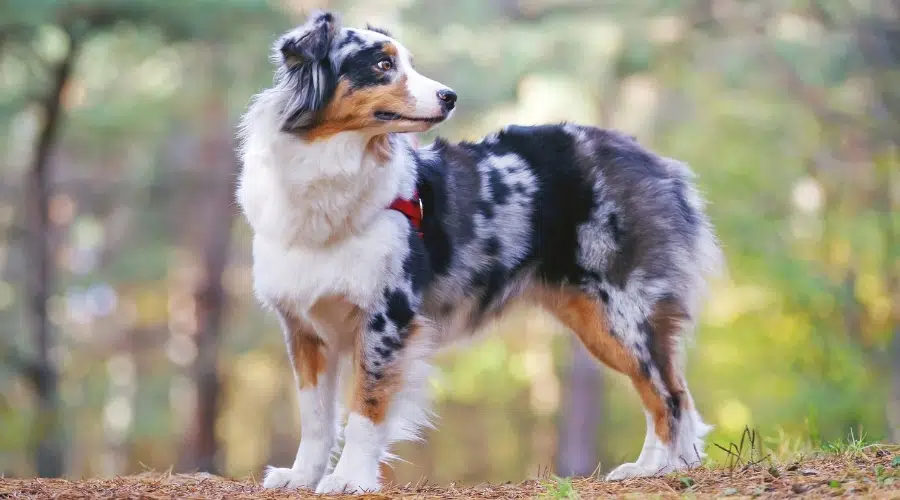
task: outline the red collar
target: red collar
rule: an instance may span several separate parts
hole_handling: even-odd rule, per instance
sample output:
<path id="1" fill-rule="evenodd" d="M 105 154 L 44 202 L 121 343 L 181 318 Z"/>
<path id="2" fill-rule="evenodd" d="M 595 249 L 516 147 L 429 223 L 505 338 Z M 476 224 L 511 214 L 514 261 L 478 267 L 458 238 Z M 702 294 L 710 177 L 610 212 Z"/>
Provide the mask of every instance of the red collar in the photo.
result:
<path id="1" fill-rule="evenodd" d="M 398 198 L 394 200 L 388 208 L 392 210 L 395 210 L 405 215 L 413 225 L 421 238 L 423 236 L 421 225 L 424 214 L 423 206 L 421 200 L 415 191 L 411 199 L 406 199 Z"/>

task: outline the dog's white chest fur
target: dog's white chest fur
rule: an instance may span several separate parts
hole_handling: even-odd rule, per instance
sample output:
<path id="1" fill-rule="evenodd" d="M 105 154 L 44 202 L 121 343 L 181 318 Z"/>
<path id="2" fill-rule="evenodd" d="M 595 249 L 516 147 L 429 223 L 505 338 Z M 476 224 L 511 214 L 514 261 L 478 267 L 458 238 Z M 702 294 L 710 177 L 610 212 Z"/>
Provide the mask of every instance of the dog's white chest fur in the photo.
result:
<path id="1" fill-rule="evenodd" d="M 253 229 L 254 289 L 259 299 L 268 304 L 289 301 L 298 314 L 305 314 L 321 297 L 340 296 L 364 309 L 371 304 L 391 274 L 399 272 L 398 255 L 404 253 L 409 225 L 403 215 L 385 208 L 398 196 L 411 196 L 415 186 L 414 166 L 402 147 L 385 165 L 366 153 L 367 136 L 357 132 L 344 132 L 325 141 L 309 143 L 278 130 L 277 96 L 264 93 L 248 112 L 248 122 L 254 125 L 244 131 L 243 168 L 239 180 L 237 199 Z"/>

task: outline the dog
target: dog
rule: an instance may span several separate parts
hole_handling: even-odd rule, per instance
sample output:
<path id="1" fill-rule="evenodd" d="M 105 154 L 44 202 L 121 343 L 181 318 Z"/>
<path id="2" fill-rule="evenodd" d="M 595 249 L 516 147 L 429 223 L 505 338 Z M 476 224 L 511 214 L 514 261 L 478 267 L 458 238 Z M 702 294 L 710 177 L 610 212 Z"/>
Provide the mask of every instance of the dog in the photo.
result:
<path id="1" fill-rule="evenodd" d="M 239 154 L 243 164 L 235 196 L 253 231 L 253 281 L 256 298 L 279 318 L 298 389 L 302 435 L 292 467 L 266 469 L 264 487 L 309 488 L 321 493 L 378 491 L 382 463 L 392 458 L 391 443 L 417 438 L 429 424 L 428 396 L 429 358 L 436 350 L 468 338 L 517 302 L 544 308 L 572 331 L 598 360 L 630 378 L 645 407 L 647 434 L 639 458 L 612 470 L 609 480 L 655 475 L 695 465 L 703 459 L 703 437 L 710 429 L 701 419 L 686 385 L 682 344 L 696 321 L 707 284 L 722 264 L 721 249 L 686 164 L 654 154 L 622 133 L 569 123 L 538 126 L 510 126 L 475 143 L 438 141 L 420 148 L 413 145 L 414 133 L 426 131 L 451 117 L 458 98 L 451 88 L 417 73 L 409 51 L 385 30 L 343 28 L 336 13 L 318 11 L 274 43 L 274 85 L 253 97 L 241 121 Z M 345 426 L 337 389 L 344 377 L 354 386 Z"/>

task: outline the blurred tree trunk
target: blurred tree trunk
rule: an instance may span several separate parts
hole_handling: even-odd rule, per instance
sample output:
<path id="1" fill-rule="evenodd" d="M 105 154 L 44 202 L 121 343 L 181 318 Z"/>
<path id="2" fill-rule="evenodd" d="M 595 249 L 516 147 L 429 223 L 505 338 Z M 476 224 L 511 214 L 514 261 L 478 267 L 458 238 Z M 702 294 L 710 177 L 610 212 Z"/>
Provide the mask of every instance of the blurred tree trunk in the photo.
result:
<path id="1" fill-rule="evenodd" d="M 557 456 L 556 473 L 565 476 L 588 476 L 598 467 L 598 434 L 601 426 L 602 406 L 605 399 L 602 373 L 597 361 L 586 350 L 577 336 L 571 334 L 571 343 L 572 359 L 563 402 L 561 410 L 559 446 Z"/>
<path id="2" fill-rule="evenodd" d="M 208 135 L 203 139 L 200 177 L 207 188 L 202 195 L 195 197 L 200 218 L 193 221 L 196 227 L 189 228 L 200 233 L 199 247 L 202 258 L 201 276 L 194 291 L 194 298 L 197 330 L 196 335 L 197 355 L 193 367 L 196 395 L 195 412 L 187 445 L 188 468 L 217 473 L 216 461 L 219 445 L 216 435 L 216 425 L 219 413 L 221 384 L 218 369 L 218 348 L 226 301 L 222 279 L 227 264 L 231 240 L 231 230 L 234 217 L 233 182 L 239 169 L 232 142 L 233 130 L 229 123 L 224 92 L 216 83 L 226 80 L 217 78 L 209 86 L 209 101 L 205 119 Z M 221 63 L 226 55 L 219 45 L 210 45 L 208 58 L 212 66 L 210 74 L 221 76 Z"/>
<path id="3" fill-rule="evenodd" d="M 68 45 L 62 60 L 51 66 L 52 85 L 41 102 L 42 123 L 32 163 L 28 172 L 25 192 L 28 256 L 31 260 L 31 268 L 28 273 L 29 306 L 28 310 L 36 356 L 33 367 L 32 375 L 38 401 L 38 417 L 33 427 L 34 438 L 37 442 L 35 462 L 38 475 L 42 477 L 57 477 L 63 473 L 63 439 L 59 415 L 60 408 L 57 369 L 53 358 L 54 334 L 48 315 L 48 301 L 55 287 L 54 252 L 50 234 L 49 207 L 52 174 L 50 164 L 62 117 L 62 103 L 64 91 L 70 78 L 79 47 L 77 38 L 67 31 Z"/>

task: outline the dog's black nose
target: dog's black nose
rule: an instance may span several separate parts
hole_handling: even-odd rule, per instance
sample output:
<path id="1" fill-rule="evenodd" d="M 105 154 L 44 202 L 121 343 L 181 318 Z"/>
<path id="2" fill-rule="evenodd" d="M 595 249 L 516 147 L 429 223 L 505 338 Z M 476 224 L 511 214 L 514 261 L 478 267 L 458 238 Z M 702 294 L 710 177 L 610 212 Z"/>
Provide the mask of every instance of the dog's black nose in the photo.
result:
<path id="1" fill-rule="evenodd" d="M 443 89 L 437 92 L 437 96 L 442 102 L 442 106 L 449 110 L 453 109 L 457 100 L 457 94 L 453 91 L 449 89 Z"/>

